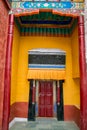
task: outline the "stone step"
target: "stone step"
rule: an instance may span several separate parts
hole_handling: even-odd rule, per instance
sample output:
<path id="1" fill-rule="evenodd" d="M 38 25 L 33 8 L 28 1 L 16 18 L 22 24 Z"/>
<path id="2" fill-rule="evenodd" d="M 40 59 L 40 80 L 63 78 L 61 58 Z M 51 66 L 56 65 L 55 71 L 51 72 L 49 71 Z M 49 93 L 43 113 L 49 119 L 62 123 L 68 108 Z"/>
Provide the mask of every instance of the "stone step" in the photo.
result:
<path id="1" fill-rule="evenodd" d="M 44 123 L 49 122 L 56 122 L 57 123 L 58 122 L 57 118 L 36 118 L 36 122 L 40 122 Z"/>
<path id="2" fill-rule="evenodd" d="M 32 121 L 22 122 L 15 122 L 15 124 L 8 130 L 79 130 L 78 126 L 74 123 L 76 122 L 71 121 L 73 122 L 69 121 L 57 121 L 57 119 L 55 118 L 37 118 L 36 121 Z"/>

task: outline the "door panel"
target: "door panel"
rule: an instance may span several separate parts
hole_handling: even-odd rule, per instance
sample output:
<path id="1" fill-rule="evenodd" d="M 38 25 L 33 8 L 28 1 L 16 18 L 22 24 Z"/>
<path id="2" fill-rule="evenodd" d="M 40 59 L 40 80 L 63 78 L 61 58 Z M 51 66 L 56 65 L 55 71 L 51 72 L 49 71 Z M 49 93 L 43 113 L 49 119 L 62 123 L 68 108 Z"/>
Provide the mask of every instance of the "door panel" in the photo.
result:
<path id="1" fill-rule="evenodd" d="M 45 104 L 48 105 L 52 105 L 52 95 L 45 95 Z"/>
<path id="2" fill-rule="evenodd" d="M 39 105 L 44 105 L 45 103 L 45 95 L 41 94 L 39 96 L 40 101 L 39 99 Z"/>
<path id="3" fill-rule="evenodd" d="M 53 115 L 53 107 L 51 105 L 47 105 L 49 106 L 46 106 L 46 117 L 52 117 Z"/>
<path id="4" fill-rule="evenodd" d="M 52 117 L 53 115 L 53 89 L 52 82 L 42 81 L 40 82 L 39 83 L 39 116 L 44 117 Z"/>
<path id="5" fill-rule="evenodd" d="M 39 116 L 41 117 L 45 117 L 45 106 L 41 105 L 39 107 Z"/>
<path id="6" fill-rule="evenodd" d="M 39 86 L 39 116 L 44 117 L 45 115 L 45 87 L 42 81 L 41 83 L 40 81 Z"/>

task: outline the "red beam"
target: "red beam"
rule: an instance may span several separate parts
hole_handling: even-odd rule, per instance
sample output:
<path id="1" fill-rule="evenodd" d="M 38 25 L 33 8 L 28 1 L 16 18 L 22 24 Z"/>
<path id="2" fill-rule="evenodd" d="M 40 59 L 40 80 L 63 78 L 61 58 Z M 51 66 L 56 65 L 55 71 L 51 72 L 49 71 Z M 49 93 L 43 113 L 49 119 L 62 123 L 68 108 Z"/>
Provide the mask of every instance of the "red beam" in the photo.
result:
<path id="1" fill-rule="evenodd" d="M 11 78 L 11 62 L 12 52 L 12 48 L 13 34 L 14 20 L 14 15 L 9 15 L 9 20 L 8 33 L 7 42 L 6 53 L 6 57 L 5 70 L 5 74 L 4 89 L 4 95 L 3 110 L 3 119 L 2 126 L 2 130 L 8 130 L 9 121 L 10 109 L 10 92 Z"/>
<path id="2" fill-rule="evenodd" d="M 78 19 L 78 31 L 79 45 L 79 57 L 80 71 L 80 105 L 81 103 L 80 111 L 80 115 L 81 113 L 80 118 L 80 123 L 81 127 L 80 125 L 80 130 L 86 130 L 87 128 L 87 83 L 86 78 L 87 80 L 86 73 L 86 65 L 85 50 L 85 40 L 84 25 L 84 16 L 79 16 Z"/>

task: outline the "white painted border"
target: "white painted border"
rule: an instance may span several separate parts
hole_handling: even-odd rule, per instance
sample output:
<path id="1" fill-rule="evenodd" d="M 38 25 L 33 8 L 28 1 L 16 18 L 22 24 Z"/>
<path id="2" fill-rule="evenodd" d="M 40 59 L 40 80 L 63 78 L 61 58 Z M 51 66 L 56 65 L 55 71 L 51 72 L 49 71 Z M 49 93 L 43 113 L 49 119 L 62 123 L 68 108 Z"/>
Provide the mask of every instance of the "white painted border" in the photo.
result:
<path id="1" fill-rule="evenodd" d="M 13 119 L 9 124 L 9 128 L 11 128 L 15 123 L 16 122 L 27 122 L 27 118 L 17 118 L 17 117 Z"/>
<path id="2" fill-rule="evenodd" d="M 15 117 L 9 124 L 9 130 L 15 123 Z"/>

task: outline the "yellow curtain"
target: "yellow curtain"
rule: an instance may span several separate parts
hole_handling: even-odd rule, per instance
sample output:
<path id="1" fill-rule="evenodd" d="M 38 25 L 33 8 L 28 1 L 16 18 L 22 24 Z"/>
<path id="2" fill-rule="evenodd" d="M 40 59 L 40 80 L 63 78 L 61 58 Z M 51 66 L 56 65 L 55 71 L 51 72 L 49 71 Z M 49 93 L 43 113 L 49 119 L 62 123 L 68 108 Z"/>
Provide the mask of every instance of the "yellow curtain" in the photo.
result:
<path id="1" fill-rule="evenodd" d="M 58 69 L 54 70 L 56 69 L 28 69 L 27 79 L 41 79 L 50 80 L 51 79 L 56 80 L 60 80 L 65 79 L 65 69 L 61 70 L 56 70 Z"/>

